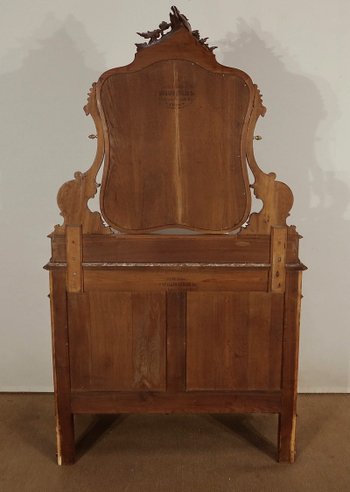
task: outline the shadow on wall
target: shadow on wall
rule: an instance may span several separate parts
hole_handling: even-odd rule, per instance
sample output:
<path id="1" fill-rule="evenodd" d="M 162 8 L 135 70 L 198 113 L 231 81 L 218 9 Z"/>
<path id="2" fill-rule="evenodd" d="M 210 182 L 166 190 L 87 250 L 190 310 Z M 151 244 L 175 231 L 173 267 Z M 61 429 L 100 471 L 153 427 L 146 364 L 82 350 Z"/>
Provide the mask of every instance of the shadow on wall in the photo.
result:
<path id="1" fill-rule="evenodd" d="M 304 391 L 346 391 L 349 386 L 350 339 L 347 326 L 348 320 L 347 277 L 344 273 L 344 259 L 348 254 L 348 223 L 344 217 L 350 194 L 347 184 L 337 179 L 330 154 L 330 145 L 333 124 L 339 113 L 336 98 L 324 80 L 318 80 L 317 85 L 309 78 L 301 74 L 288 52 L 268 33 L 264 32 L 257 21 L 252 27 L 242 20 L 238 20 L 237 33 L 228 33 L 225 39 L 216 42 L 221 48 L 223 64 L 240 68 L 246 71 L 260 87 L 267 110 L 265 118 L 259 120 L 256 133 L 263 132 L 263 141 L 254 145 L 258 163 L 265 172 L 276 171 L 278 179 L 286 182 L 294 192 L 295 202 L 289 223 L 296 223 L 298 231 L 306 237 L 301 243 L 301 259 L 310 269 L 304 276 L 304 297 L 302 309 L 301 340 L 300 389 Z M 295 72 L 289 71 L 284 64 L 285 59 Z"/>
<path id="2" fill-rule="evenodd" d="M 2 183 L 0 216 L 2 235 L 2 256 L 8 260 L 2 266 L 2 278 L 7 280 L 2 284 L 1 329 L 5 329 L 0 350 L 0 389 L 44 390 L 51 389 L 50 334 L 49 306 L 46 297 L 48 290 L 47 273 L 41 269 L 49 257 L 49 242 L 45 238 L 55 223 L 62 222 L 55 199 L 59 186 L 65 181 L 72 178 L 75 170 L 89 168 L 95 153 L 95 145 L 86 136 L 95 130 L 91 119 L 85 117 L 82 108 L 86 102 L 88 89 L 104 68 L 104 59 L 93 46 L 82 25 L 71 16 L 61 23 L 49 15 L 38 32 L 28 39 L 24 39 L 21 47 L 11 52 L 5 61 L 21 67 L 0 76 L 0 95 L 3 118 L 0 124 L 3 141 L 7 144 L 2 146 Z M 87 66 L 86 57 L 92 64 L 99 59 L 100 66 L 95 70 Z M 83 51 L 83 45 L 88 52 L 88 56 Z"/>
<path id="3" fill-rule="evenodd" d="M 50 16 L 41 29 L 47 31 L 47 21 L 52 26 L 53 34 L 43 38 L 39 30 L 34 39 L 24 41 L 30 47 L 19 70 L 3 75 L 0 80 L 3 111 L 11 117 L 2 130 L 8 144 L 4 157 L 10 165 L 4 166 L 5 182 L 10 183 L 17 179 L 15 190 L 8 186 L 4 189 L 3 207 L 14 206 L 15 213 L 21 209 L 19 201 L 35 213 L 35 222 L 40 221 L 41 215 L 46 215 L 44 206 L 52 202 L 52 193 L 56 193 L 63 180 L 72 177 L 75 170 L 79 168 L 88 168 L 93 160 L 95 149 L 93 145 L 89 147 L 87 137 L 81 133 L 84 120 L 82 106 L 86 104 L 88 91 L 92 84 L 103 70 L 103 57 L 100 57 L 101 68 L 95 71 L 87 67 L 84 52 L 77 47 L 83 45 L 91 52 L 91 42 L 87 36 L 82 25 L 71 16 L 61 25 Z M 37 197 L 32 191 L 36 187 L 41 191 Z M 14 190 L 17 195 L 13 204 L 14 194 Z M 82 152 L 87 154 L 87 160 Z"/>

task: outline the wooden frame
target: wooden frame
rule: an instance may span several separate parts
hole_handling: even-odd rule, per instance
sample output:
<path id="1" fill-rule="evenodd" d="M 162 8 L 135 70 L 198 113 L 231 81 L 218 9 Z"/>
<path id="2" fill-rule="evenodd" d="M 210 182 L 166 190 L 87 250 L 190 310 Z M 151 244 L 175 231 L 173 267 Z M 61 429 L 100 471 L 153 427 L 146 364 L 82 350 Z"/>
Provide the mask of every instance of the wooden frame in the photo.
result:
<path id="1" fill-rule="evenodd" d="M 162 22 L 157 29 L 139 34 L 149 41 L 137 45 L 138 50 L 133 64 L 104 73 L 90 91 L 85 112 L 91 115 L 96 125 L 97 149 L 93 164 L 86 173 L 76 172 L 73 179 L 60 188 L 57 199 L 64 221 L 51 235 L 52 257 L 46 267 L 50 272 L 53 354 L 56 408 L 58 464 L 74 463 L 74 414 L 88 413 L 159 412 L 265 412 L 279 414 L 278 460 L 293 462 L 295 457 L 295 440 L 299 325 L 302 265 L 298 257 L 299 234 L 286 223 L 294 198 L 288 186 L 276 180 L 275 173 L 266 174 L 257 166 L 253 149 L 254 128 L 258 117 L 265 114 L 260 93 L 247 74 L 235 68 L 223 67 L 216 60 L 212 49 L 176 7 L 172 7 L 170 22 Z M 104 167 L 100 197 L 101 213 L 89 211 L 88 202 L 97 192 L 96 177 L 102 163 Z M 222 141 L 216 137 L 209 146 L 205 111 L 199 124 L 194 119 L 202 108 L 209 113 L 212 135 L 223 135 Z M 193 235 L 151 233 L 170 227 L 192 229 Z M 249 185 L 263 204 L 260 212 L 250 214 L 251 200 Z M 153 107 L 150 123 L 160 134 L 154 140 L 145 123 Z M 248 184 L 248 165 L 254 177 L 254 184 Z M 165 81 L 158 91 L 158 80 Z"/>

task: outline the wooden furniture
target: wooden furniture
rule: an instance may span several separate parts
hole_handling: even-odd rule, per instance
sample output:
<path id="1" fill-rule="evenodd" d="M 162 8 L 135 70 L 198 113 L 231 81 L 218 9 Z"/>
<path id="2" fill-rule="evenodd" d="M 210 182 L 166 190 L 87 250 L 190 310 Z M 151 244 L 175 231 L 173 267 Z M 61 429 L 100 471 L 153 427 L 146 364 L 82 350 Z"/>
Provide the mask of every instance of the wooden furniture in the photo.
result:
<path id="1" fill-rule="evenodd" d="M 294 226 L 285 225 L 293 200 L 291 190 L 272 173 L 266 174 L 257 166 L 253 151 L 254 127 L 259 116 L 265 113 L 260 93 L 247 74 L 237 69 L 223 66 L 216 61 L 213 50 L 190 25 L 186 17 L 173 6 L 169 22 L 162 22 L 156 30 L 139 34 L 148 41 L 137 45 L 137 53 L 131 65 L 106 71 L 90 90 L 85 112 L 93 117 L 96 127 L 97 149 L 93 164 L 86 173 L 79 172 L 58 191 L 58 204 L 65 222 L 51 233 L 52 258 L 46 267 L 50 272 L 53 351 L 57 428 L 58 464 L 74 462 L 74 414 L 86 413 L 181 412 L 268 412 L 279 414 L 278 460 L 293 462 L 295 453 L 298 342 L 302 265 L 298 258 L 298 235 Z M 103 173 L 99 197 L 101 213 L 89 211 L 88 201 L 97 193 L 96 177 L 102 165 Z M 263 204 L 260 212 L 251 214 L 251 188 Z M 179 234 L 163 233 L 168 228 L 179 229 Z M 248 167 L 254 183 L 249 182 Z"/>

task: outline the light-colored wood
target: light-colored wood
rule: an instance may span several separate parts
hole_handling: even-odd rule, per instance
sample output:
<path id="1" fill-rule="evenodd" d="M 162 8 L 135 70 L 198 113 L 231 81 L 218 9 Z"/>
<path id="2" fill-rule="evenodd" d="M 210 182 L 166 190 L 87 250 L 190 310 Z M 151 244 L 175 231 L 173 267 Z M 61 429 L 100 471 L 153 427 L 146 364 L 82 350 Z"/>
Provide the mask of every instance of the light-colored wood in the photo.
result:
<path id="1" fill-rule="evenodd" d="M 265 115 L 267 109 L 263 106 L 261 95 L 259 89 L 255 85 L 255 91 L 254 106 L 249 123 L 248 133 L 247 160 L 250 168 L 254 176 L 255 181 L 252 186 L 255 196 L 263 202 L 263 206 L 260 212 L 251 214 L 249 219 L 248 226 L 242 230 L 242 234 L 265 234 L 270 232 L 272 226 L 286 226 L 286 221 L 293 204 L 293 195 L 289 187 L 284 183 L 276 180 L 276 174 L 272 172 L 268 174 L 264 173 L 259 167 L 256 161 L 253 147 L 255 126 L 258 118 Z"/>
<path id="2" fill-rule="evenodd" d="M 66 245 L 67 267 L 66 281 L 67 283 L 67 292 L 81 292 L 83 288 L 82 254 L 82 226 L 70 226 L 70 225 L 66 227 Z"/>
<path id="3" fill-rule="evenodd" d="M 96 177 L 102 163 L 104 154 L 104 146 L 102 126 L 97 107 L 96 100 L 96 84 L 94 83 L 88 95 L 88 101 L 84 109 L 86 115 L 91 115 L 95 123 L 97 135 L 97 146 L 95 158 L 92 165 L 88 171 L 83 173 L 79 171 L 75 172 L 74 179 L 63 184 L 59 190 L 57 197 L 57 202 L 64 220 L 63 225 L 55 225 L 54 234 L 64 234 L 67 225 L 81 225 L 84 234 L 111 234 L 111 230 L 103 223 L 100 213 L 91 211 L 88 206 L 88 201 L 95 196 L 97 189 Z"/>
<path id="4" fill-rule="evenodd" d="M 271 232 L 271 261 L 270 284 L 270 288 L 272 292 L 280 293 L 284 293 L 285 289 L 286 267 L 287 236 L 287 227 L 272 227 Z"/>

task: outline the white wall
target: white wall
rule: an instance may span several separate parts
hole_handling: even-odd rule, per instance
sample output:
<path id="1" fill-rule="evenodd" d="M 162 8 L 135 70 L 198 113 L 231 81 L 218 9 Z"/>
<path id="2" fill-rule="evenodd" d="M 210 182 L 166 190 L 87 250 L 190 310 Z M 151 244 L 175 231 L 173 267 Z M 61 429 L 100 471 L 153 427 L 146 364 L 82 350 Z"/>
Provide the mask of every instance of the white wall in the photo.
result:
<path id="1" fill-rule="evenodd" d="M 86 170 L 92 161 L 95 143 L 85 137 L 95 129 L 82 110 L 90 84 L 106 69 L 132 61 L 137 31 L 153 28 L 168 15 L 170 3 L 159 0 L 138 1 L 134 0 L 88 0 L 30 0 L 2 2 L 0 25 L 2 37 L 0 44 L 1 151 L 1 292 L 0 391 L 51 391 L 50 329 L 47 273 L 41 269 L 49 257 L 49 241 L 44 237 L 59 220 L 55 197 L 58 187 L 78 170 Z M 349 268 L 350 170 L 348 162 L 348 144 L 350 129 L 348 124 L 350 67 L 348 60 L 350 4 L 348 0 L 296 0 L 292 2 L 277 0 L 222 0 L 217 2 L 198 0 L 178 0 L 177 5 L 212 43 L 218 45 L 217 56 L 220 62 L 245 69 L 260 86 L 268 112 L 256 131 L 265 138 L 256 144 L 257 160 L 265 171 L 273 170 L 294 189 L 295 200 L 291 220 L 303 236 L 300 258 L 310 267 L 304 276 L 304 297 L 302 309 L 300 391 L 343 392 L 350 390 Z"/>

